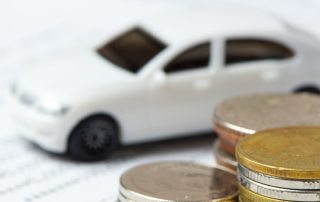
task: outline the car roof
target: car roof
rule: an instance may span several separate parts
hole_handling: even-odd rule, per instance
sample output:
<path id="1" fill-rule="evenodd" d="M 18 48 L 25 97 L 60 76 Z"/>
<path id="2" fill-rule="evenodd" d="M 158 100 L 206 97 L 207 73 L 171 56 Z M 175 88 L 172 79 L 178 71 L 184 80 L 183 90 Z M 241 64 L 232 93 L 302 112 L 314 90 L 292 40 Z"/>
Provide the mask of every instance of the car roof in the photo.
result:
<path id="1" fill-rule="evenodd" d="M 164 13 L 160 16 L 153 16 L 142 22 L 142 26 L 158 38 L 166 43 L 173 44 L 181 42 L 207 39 L 216 36 L 234 36 L 256 34 L 270 32 L 280 33 L 281 32 L 286 32 L 289 27 L 283 20 L 264 12 L 250 9 L 234 9 L 204 10 L 193 11 L 191 10 L 186 12 Z"/>

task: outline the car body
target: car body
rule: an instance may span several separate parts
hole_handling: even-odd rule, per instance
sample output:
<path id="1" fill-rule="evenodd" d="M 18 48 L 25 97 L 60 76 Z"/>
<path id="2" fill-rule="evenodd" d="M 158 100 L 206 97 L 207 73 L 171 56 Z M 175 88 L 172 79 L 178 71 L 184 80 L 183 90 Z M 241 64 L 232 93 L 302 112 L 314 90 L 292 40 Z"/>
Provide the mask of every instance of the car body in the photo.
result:
<path id="1" fill-rule="evenodd" d="M 45 149 L 57 153 L 64 153 L 68 151 L 70 136 L 80 123 L 95 115 L 106 116 L 116 129 L 117 140 L 124 145 L 181 136 L 212 129 L 212 112 L 216 104 L 229 97 L 247 93 L 275 91 L 280 92 L 287 92 L 302 89 L 317 89 L 320 83 L 318 63 L 320 54 L 320 44 L 315 37 L 292 26 L 280 19 L 261 12 L 231 9 L 216 11 L 196 11 L 153 17 L 117 34 L 112 34 L 108 41 L 90 49 L 81 51 L 73 57 L 48 62 L 47 64 L 29 69 L 15 79 L 8 94 L 8 101 L 22 135 L 35 142 Z"/>

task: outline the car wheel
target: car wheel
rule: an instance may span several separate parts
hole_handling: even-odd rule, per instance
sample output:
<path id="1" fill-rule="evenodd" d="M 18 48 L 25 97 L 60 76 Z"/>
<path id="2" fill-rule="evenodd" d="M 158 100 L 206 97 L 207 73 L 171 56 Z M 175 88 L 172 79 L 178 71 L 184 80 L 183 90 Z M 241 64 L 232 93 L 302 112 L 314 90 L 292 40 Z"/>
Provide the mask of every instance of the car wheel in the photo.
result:
<path id="1" fill-rule="evenodd" d="M 311 85 L 304 85 L 304 86 L 297 88 L 293 91 L 296 93 L 308 93 L 313 94 L 320 95 L 320 91 L 319 88 L 315 87 L 317 86 Z"/>
<path id="2" fill-rule="evenodd" d="M 107 157 L 113 150 L 116 146 L 118 142 L 118 129 L 116 123 L 112 119 L 102 115 L 96 115 L 81 121 L 78 125 L 73 131 L 70 136 L 68 146 L 68 152 L 71 157 L 78 160 L 89 161 L 97 160 L 101 160 Z"/>

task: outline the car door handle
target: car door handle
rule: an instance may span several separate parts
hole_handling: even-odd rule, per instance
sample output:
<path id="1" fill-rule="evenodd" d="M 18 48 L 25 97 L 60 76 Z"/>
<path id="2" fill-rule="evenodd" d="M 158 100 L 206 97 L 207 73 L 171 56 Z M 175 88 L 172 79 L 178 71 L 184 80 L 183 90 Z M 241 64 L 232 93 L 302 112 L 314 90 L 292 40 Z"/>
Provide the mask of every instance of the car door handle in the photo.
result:
<path id="1" fill-rule="evenodd" d="M 208 80 L 197 80 L 199 81 L 195 81 L 193 85 L 194 89 L 199 90 L 207 89 L 210 85 L 210 81 Z"/>
<path id="2" fill-rule="evenodd" d="M 266 70 L 268 71 L 263 71 L 261 75 L 262 79 L 266 81 L 272 81 L 279 78 L 280 75 L 278 71 L 274 70 Z"/>

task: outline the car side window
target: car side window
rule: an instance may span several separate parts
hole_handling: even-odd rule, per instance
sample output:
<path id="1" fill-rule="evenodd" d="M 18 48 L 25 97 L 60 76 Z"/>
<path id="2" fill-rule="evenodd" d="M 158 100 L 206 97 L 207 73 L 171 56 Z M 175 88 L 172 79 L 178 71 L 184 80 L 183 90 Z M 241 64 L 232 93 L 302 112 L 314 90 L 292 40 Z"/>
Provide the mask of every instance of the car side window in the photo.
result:
<path id="1" fill-rule="evenodd" d="M 173 73 L 180 72 L 188 70 L 199 69 L 208 67 L 210 59 L 210 42 L 206 42 L 192 47 L 184 51 L 177 56 L 164 68 L 164 72 L 167 73 Z"/>
<path id="2" fill-rule="evenodd" d="M 267 60 L 271 59 L 274 60 L 281 60 L 290 58 L 294 56 L 294 52 L 287 47 L 281 44 L 276 42 L 263 39 L 252 39 L 246 38 L 248 39 L 233 39 L 227 40 L 226 44 L 225 53 L 225 64 L 227 65 L 239 63 L 244 62 Z"/>

